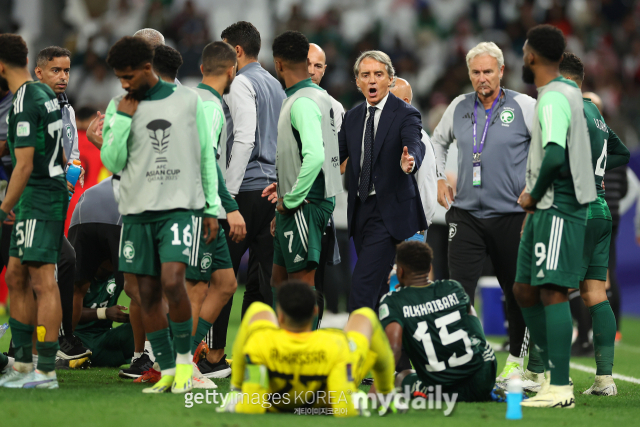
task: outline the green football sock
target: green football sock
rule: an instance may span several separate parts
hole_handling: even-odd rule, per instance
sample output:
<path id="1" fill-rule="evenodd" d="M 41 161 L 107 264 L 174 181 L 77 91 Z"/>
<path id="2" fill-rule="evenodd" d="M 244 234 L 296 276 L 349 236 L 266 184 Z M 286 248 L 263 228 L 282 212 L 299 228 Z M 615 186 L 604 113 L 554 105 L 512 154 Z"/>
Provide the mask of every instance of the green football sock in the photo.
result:
<path id="1" fill-rule="evenodd" d="M 36 348 L 38 353 L 37 370 L 44 372 L 50 372 L 55 370 L 55 360 L 56 354 L 59 349 L 59 343 L 57 340 L 53 342 L 42 342 L 38 341 L 36 344 Z"/>
<path id="2" fill-rule="evenodd" d="M 191 334 L 193 327 L 193 321 L 191 317 L 186 321 L 177 323 L 170 320 L 170 327 L 173 335 L 173 339 L 174 347 L 176 353 L 181 354 L 190 353 L 191 349 Z"/>
<path id="3" fill-rule="evenodd" d="M 612 370 L 614 359 L 614 350 L 616 330 L 616 322 L 614 314 L 608 300 L 604 301 L 588 308 L 592 317 L 594 346 L 597 369 L 596 375 L 612 375 Z"/>
<path id="4" fill-rule="evenodd" d="M 548 353 L 549 365 L 551 373 L 551 385 L 563 386 L 569 384 L 569 367 L 571 351 L 571 342 L 573 331 L 573 326 L 569 302 L 567 302 L 545 306 L 547 336 L 548 344 Z"/>
<path id="5" fill-rule="evenodd" d="M 539 365 L 541 359 L 543 366 L 543 370 L 549 370 L 548 362 L 547 339 L 546 317 L 544 307 L 541 302 L 531 307 L 521 309 L 522 314 L 530 334 L 532 343 L 530 348 L 538 347 L 531 351 L 527 368 L 535 372 L 533 369 L 540 370 Z M 539 357 L 534 356 L 532 361 L 532 355 L 534 352 Z"/>
<path id="6" fill-rule="evenodd" d="M 272 306 L 273 310 L 277 312 L 277 290 L 276 288 L 272 286 L 271 288 L 272 294 Z"/>
<path id="7" fill-rule="evenodd" d="M 194 354 L 198 346 L 204 337 L 208 332 L 211 328 L 212 324 L 200 317 L 198 320 L 197 329 L 195 334 L 191 342 L 191 353 Z"/>
<path id="8" fill-rule="evenodd" d="M 8 362 L 8 358 L 4 353 L 0 353 L 0 370 L 4 369 L 7 366 Z"/>
<path id="9" fill-rule="evenodd" d="M 544 373 L 545 369 L 545 365 L 544 364 L 543 359 L 538 348 L 535 343 L 531 340 L 529 350 L 529 358 L 527 366 L 527 369 L 532 372 L 539 374 Z"/>
<path id="10" fill-rule="evenodd" d="M 9 325 L 11 329 L 13 342 L 15 349 L 15 358 L 16 362 L 27 363 L 32 363 L 32 339 L 34 328 L 32 325 L 24 324 L 10 317 L 9 321 Z"/>
<path id="11" fill-rule="evenodd" d="M 156 360 L 160 366 L 161 370 L 168 370 L 176 367 L 174 355 L 169 333 L 169 327 L 147 334 L 147 337 L 151 344 Z"/>

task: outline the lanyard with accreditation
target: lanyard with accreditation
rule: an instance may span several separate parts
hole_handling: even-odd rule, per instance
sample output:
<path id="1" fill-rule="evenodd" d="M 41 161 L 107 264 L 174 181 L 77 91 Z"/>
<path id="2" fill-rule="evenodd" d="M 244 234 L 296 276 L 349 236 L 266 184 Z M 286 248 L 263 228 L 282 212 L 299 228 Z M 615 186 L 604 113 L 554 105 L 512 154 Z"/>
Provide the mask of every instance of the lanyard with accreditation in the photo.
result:
<path id="1" fill-rule="evenodd" d="M 478 100 L 476 99 L 474 106 L 473 137 L 473 187 L 481 187 L 481 156 L 490 122 L 491 122 L 493 110 L 501 97 L 501 88 L 500 92 L 494 101 L 487 115 L 480 145 L 477 144 L 477 114 Z"/>

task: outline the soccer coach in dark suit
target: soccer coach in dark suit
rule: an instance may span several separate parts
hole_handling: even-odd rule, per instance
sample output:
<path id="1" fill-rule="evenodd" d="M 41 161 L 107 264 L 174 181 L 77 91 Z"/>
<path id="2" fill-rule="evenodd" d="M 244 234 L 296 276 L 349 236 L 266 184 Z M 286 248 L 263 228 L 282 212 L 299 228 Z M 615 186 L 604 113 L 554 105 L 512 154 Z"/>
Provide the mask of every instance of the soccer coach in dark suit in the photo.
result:
<path id="1" fill-rule="evenodd" d="M 415 176 L 424 156 L 424 145 L 421 140 L 421 117 L 418 111 L 389 92 L 395 80 L 395 71 L 388 55 L 379 51 L 368 51 L 361 54 L 354 66 L 355 81 L 367 100 L 345 114 L 339 136 L 340 162 L 350 159 L 345 171 L 348 175 L 348 221 L 350 234 L 353 238 L 358 258 L 352 277 L 352 285 L 348 305 L 349 312 L 365 306 L 375 309 L 381 296 L 387 291 L 387 278 L 394 260 L 396 244 L 427 228 L 427 224 L 416 182 Z"/>

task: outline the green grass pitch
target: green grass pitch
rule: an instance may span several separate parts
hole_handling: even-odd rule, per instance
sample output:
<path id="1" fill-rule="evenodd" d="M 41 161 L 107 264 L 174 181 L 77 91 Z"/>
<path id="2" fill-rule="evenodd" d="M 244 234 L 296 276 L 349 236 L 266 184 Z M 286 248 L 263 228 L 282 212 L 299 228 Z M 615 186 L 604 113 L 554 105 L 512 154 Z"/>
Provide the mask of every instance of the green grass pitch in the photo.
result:
<path id="1" fill-rule="evenodd" d="M 571 375 L 576 389 L 576 409 L 542 409 L 524 408 L 522 421 L 505 421 L 506 404 L 493 402 L 480 404 L 460 403 L 449 417 L 444 416 L 442 410 L 411 411 L 407 414 L 381 418 L 338 419 L 324 416 L 304 416 L 284 414 L 269 414 L 262 416 L 216 413 L 214 404 L 202 404 L 186 409 L 183 395 L 144 395 L 141 391 L 144 386 L 119 379 L 116 369 L 92 368 L 84 371 L 58 371 L 60 390 L 12 390 L 0 388 L 0 427 L 81 426 L 93 427 L 134 426 L 161 426 L 280 427 L 294 422 L 296 427 L 347 426 L 388 426 L 395 423 L 405 425 L 474 426 L 514 425 L 587 427 L 592 426 L 621 426 L 636 425 L 640 417 L 640 384 L 616 379 L 619 395 L 614 397 L 583 396 L 579 392 L 591 386 L 594 374 L 572 368 Z M 626 317 L 622 323 L 623 341 L 616 349 L 614 373 L 640 380 L 640 319 Z M 239 324 L 242 292 L 237 292 L 230 323 L 227 349 L 229 353 Z M 595 369 L 595 361 L 587 358 L 575 358 L 572 362 Z M 229 379 L 217 380 L 218 392 L 227 393 L 229 386 Z M 0 351 L 7 351 L 10 332 L 0 339 Z M 506 358 L 506 353 L 497 353 L 500 370 Z M 124 293 L 120 303 L 128 304 Z M 7 322 L 7 317 L 0 317 L 0 324 Z M 503 337 L 493 337 L 492 341 L 499 342 Z"/>

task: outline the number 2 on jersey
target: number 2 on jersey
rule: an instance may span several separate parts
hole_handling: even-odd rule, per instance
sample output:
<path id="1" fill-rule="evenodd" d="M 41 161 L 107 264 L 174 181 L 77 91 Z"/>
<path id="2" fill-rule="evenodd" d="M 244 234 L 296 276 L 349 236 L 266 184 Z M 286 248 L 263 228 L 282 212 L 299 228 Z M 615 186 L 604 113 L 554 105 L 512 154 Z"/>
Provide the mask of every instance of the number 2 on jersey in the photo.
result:
<path id="1" fill-rule="evenodd" d="M 459 356 L 454 353 L 448 360 L 449 367 L 451 368 L 463 365 L 472 360 L 473 356 L 473 352 L 471 348 L 471 342 L 466 331 L 460 329 L 451 334 L 447 331 L 447 326 L 461 319 L 460 311 L 456 311 L 436 319 L 435 324 L 439 331 L 439 336 L 443 345 L 446 346 L 458 341 L 462 340 L 465 346 L 465 355 Z M 422 343 L 429 363 L 425 367 L 428 372 L 439 372 L 446 369 L 446 365 L 444 361 L 438 361 L 436 351 L 430 333 L 428 333 L 427 321 L 423 321 L 418 324 L 417 329 L 412 337 Z"/>
<path id="2" fill-rule="evenodd" d="M 50 177 L 54 177 L 64 173 L 64 171 L 61 165 L 55 165 L 56 157 L 57 159 L 58 152 L 62 144 L 62 134 L 63 124 L 62 120 L 58 120 L 49 124 L 47 130 L 50 136 L 56 140 L 54 151 L 50 160 L 49 165 L 49 171 Z"/>

